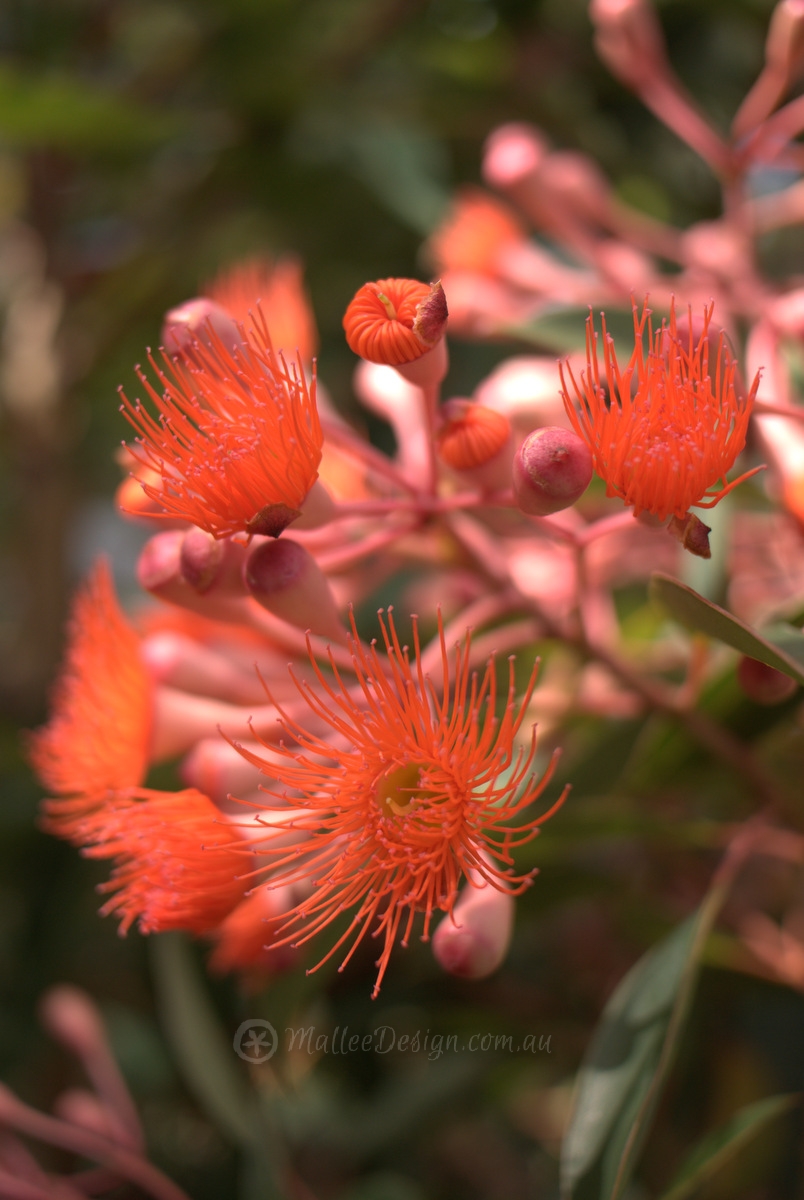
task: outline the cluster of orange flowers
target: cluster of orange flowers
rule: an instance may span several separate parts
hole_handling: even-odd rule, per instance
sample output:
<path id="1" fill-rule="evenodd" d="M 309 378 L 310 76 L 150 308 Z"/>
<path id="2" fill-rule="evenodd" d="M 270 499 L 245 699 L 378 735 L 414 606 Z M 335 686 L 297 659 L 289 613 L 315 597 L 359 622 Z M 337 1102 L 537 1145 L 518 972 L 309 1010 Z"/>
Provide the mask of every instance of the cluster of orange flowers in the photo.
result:
<path id="1" fill-rule="evenodd" d="M 452 655 L 439 608 L 434 641 L 422 649 L 417 618 L 412 619 L 413 651 L 402 645 L 392 614 L 380 618 L 381 646 L 363 644 L 353 616 L 345 630 L 328 555 L 338 523 L 408 509 L 419 524 L 467 482 L 475 487 L 466 505 L 490 498 L 524 514 L 566 508 L 585 489 L 593 462 L 611 494 L 662 519 L 717 500 L 733 483 L 708 498 L 742 449 L 754 391 L 741 393 L 725 339 L 712 337 L 710 307 L 695 339 L 690 313 L 681 332 L 674 310 L 654 335 L 647 306 L 635 318 L 635 349 L 622 371 L 604 325 L 604 378 L 590 317 L 586 365 L 578 380 L 569 361 L 561 369 L 568 422 L 546 468 L 516 437 L 509 415 L 471 400 L 438 403 L 437 388 L 446 370 L 447 301 L 442 286 L 389 278 L 360 288 L 343 318 L 348 343 L 375 373 L 396 368 L 402 393 L 396 431 L 420 427 L 429 443 L 400 484 L 401 468 L 386 462 L 317 404 L 313 322 L 296 267 L 248 265 L 167 316 L 161 365 L 150 358 L 157 384 L 137 371 L 152 407 L 123 396 L 122 411 L 137 433 L 129 453 L 134 479 L 121 487 L 120 506 L 138 519 L 170 524 L 145 547 L 140 582 L 172 607 L 148 616 L 139 633 L 119 609 L 108 567 L 101 561 L 76 599 L 63 674 L 53 695 L 53 718 L 31 738 L 31 759 L 52 797 L 43 803 L 46 829 L 113 863 L 103 912 L 119 915 L 121 932 L 182 929 L 217 941 L 212 965 L 259 978 L 344 914 L 352 915 L 320 962 L 347 945 L 343 966 L 369 931 L 382 940 L 375 995 L 396 940 L 408 941 L 419 913 L 426 941 L 435 912 L 447 913 L 441 957 L 447 968 L 479 975 L 498 964 L 510 934 L 510 898 L 531 883 L 533 871 L 517 871 L 513 850 L 536 835 L 565 795 L 536 817 L 530 811 L 552 775 L 555 756 L 539 781 L 535 773 L 536 739 L 519 737 L 535 682 L 535 669 L 518 708 L 512 659 L 506 692 L 499 693 L 493 657 L 478 678 L 469 631 Z M 145 787 L 150 762 L 190 749 L 185 790 L 169 794 Z M 242 659 L 293 644 L 297 664 L 284 684 L 275 663 L 244 689 Z M 353 539 L 378 540 L 359 523 L 340 552 L 342 564 L 362 557 Z M 231 799 L 248 766 L 266 779 L 259 792 Z M 221 643 L 242 662 L 237 680 L 219 652 Z M 581 483 L 566 481 L 580 454 Z M 318 633 L 331 643 L 326 651 L 311 640 Z M 216 723 L 226 739 L 211 747 Z"/>

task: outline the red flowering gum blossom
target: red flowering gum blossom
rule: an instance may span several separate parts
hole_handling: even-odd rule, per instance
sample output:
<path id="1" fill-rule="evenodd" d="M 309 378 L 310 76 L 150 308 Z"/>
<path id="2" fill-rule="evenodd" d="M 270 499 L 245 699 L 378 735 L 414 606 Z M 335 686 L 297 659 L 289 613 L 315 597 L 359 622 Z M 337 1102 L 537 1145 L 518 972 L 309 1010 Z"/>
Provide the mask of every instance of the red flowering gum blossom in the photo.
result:
<path id="1" fill-rule="evenodd" d="M 762 468 L 757 467 L 729 483 L 724 478 L 745 445 L 746 432 L 759 381 L 758 374 L 746 396 L 739 388 L 737 367 L 722 333 L 712 354 L 710 331 L 713 305 L 706 306 L 700 332 L 696 337 L 691 310 L 685 337 L 679 333 L 673 303 L 667 323 L 654 333 L 650 310 L 644 304 L 641 315 L 633 305 L 635 347 L 625 368 L 620 369 L 613 342 L 602 317 L 603 372 L 599 361 L 598 338 L 591 315 L 587 321 L 586 346 L 587 364 L 578 381 L 568 360 L 560 365 L 563 401 L 574 431 L 589 445 L 595 469 L 607 485 L 607 496 L 618 496 L 638 514 L 646 510 L 663 521 L 672 515 L 683 521 L 692 506 L 711 508 L 728 492 Z"/>
<path id="2" fill-rule="evenodd" d="M 138 636 L 118 607 L 109 566 L 101 559 L 75 598 L 69 624 L 64 666 L 53 693 L 53 713 L 47 725 L 29 736 L 29 759 L 43 783 L 56 797 L 43 802 L 46 829 L 65 838 L 79 837 L 82 818 L 99 807 L 112 792 L 141 785 L 147 772 L 153 715 L 153 688 L 141 656 Z"/>
<path id="3" fill-rule="evenodd" d="M 354 353 L 369 361 L 397 367 L 414 362 L 433 349 L 442 338 L 446 329 L 448 314 L 446 299 L 440 281 L 430 285 L 409 279 L 385 279 L 364 284 L 357 292 L 347 308 L 343 320 L 347 342 Z"/>
<path id="4" fill-rule="evenodd" d="M 258 311 L 241 347 L 227 348 L 211 329 L 207 329 L 208 345 L 198 341 L 177 360 L 164 359 L 164 367 L 148 356 L 159 386 L 155 388 L 139 368 L 138 376 L 157 412 L 156 418 L 138 401 L 132 403 L 121 390 L 123 413 L 139 435 L 129 450 L 143 468 L 157 472 L 158 483 L 150 482 L 144 473 L 141 483 L 144 491 L 167 516 L 182 518 L 220 539 L 239 532 L 277 536 L 296 517 L 317 476 L 322 453 L 323 436 L 317 411 L 315 374 L 308 385 L 301 362 L 289 365 L 273 348 L 267 326 Z"/>
<path id="5" fill-rule="evenodd" d="M 592 455 L 585 441 L 572 431 L 558 427 L 545 427 L 532 432 L 525 440 L 514 458 L 513 469 L 513 488 L 517 505 L 524 512 L 534 515 L 548 515 L 570 507 L 588 487 L 593 471 Z"/>
<path id="6" fill-rule="evenodd" d="M 517 740 L 536 679 L 535 666 L 518 709 L 513 659 L 509 664 L 507 697 L 499 704 L 493 659 L 480 679 L 470 668 L 470 638 L 450 656 L 440 618 L 436 646 L 441 672 L 425 675 L 416 618 L 412 630 L 413 653 L 402 647 L 392 617 L 379 615 L 385 652 L 360 642 L 352 620 L 351 650 L 358 687 L 342 681 L 332 661 L 326 676 L 310 655 L 317 688 L 293 677 L 302 701 L 310 708 L 314 733 L 277 704 L 281 724 L 290 740 L 273 747 L 270 761 L 234 742 L 241 755 L 275 781 L 263 791 L 273 798 L 270 840 L 254 848 L 270 862 L 271 887 L 300 885 L 312 893 L 286 915 L 274 944 L 301 945 L 351 909 L 351 921 L 318 965 L 352 942 L 339 969 L 343 969 L 371 928 L 381 945 L 373 996 L 377 995 L 397 936 L 407 945 L 418 913 L 423 915 L 426 941 L 435 911 L 453 914 L 464 875 L 514 896 L 530 885 L 533 870 L 517 875 L 512 850 L 537 836 L 540 827 L 563 802 L 566 792 L 543 814 L 525 812 L 541 794 L 553 772 L 555 757 L 541 781 L 534 775 L 535 731 L 521 743 Z M 277 844 L 276 831 L 294 832 L 295 844 Z M 287 816 L 287 794 L 292 794 L 293 812 Z"/>
<path id="7" fill-rule="evenodd" d="M 85 853 L 87 857 L 116 860 L 110 880 L 99 889 L 113 894 L 100 911 L 102 915 L 114 914 L 120 917 L 120 934 L 126 934 L 135 921 L 143 934 L 180 929 L 200 936 L 213 931 L 241 900 L 249 883 L 246 877 L 253 866 L 253 856 L 244 841 L 227 825 L 208 797 L 192 788 L 173 793 L 134 788 L 125 795 L 118 796 L 84 826 Z"/>

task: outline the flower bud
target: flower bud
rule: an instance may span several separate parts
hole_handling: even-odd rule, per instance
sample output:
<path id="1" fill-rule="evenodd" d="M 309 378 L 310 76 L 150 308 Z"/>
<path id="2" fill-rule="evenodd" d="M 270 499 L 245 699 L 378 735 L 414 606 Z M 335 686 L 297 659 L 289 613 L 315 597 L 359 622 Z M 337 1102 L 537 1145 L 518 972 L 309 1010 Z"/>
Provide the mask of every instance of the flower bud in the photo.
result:
<path id="1" fill-rule="evenodd" d="M 470 400 L 454 399 L 444 404 L 440 411 L 443 422 L 436 434 L 437 452 L 442 461 L 467 480 L 488 491 L 501 489 L 511 485 L 511 457 L 513 450 L 511 422 L 504 415 Z"/>
<path id="2" fill-rule="evenodd" d="M 464 889 L 454 908 L 453 914 L 441 921 L 433 936 L 433 954 L 440 966 L 450 974 L 463 978 L 478 979 L 488 976 L 500 966 L 509 948 L 513 927 L 514 901 L 511 895 L 487 884 L 476 886 L 469 884 Z"/>
<path id="3" fill-rule="evenodd" d="M 598 54 L 609 70 L 625 84 L 638 92 L 646 83 L 650 84 L 653 75 L 666 73 L 666 58 L 664 40 L 657 16 L 648 0 L 592 0 L 589 13 L 596 30 L 595 46 Z"/>
<path id="4" fill-rule="evenodd" d="M 219 595 L 225 592 L 234 595 L 242 595 L 242 565 L 245 552 L 244 547 L 230 539 L 217 539 L 200 528 L 192 527 L 183 536 L 180 551 L 180 570 L 183 579 L 198 593 L 203 594 L 212 589 Z"/>
<path id="5" fill-rule="evenodd" d="M 737 667 L 737 681 L 745 695 L 758 704 L 770 706 L 782 703 L 790 698 L 796 691 L 798 686 L 795 680 L 776 669 L 748 656 L 742 656 Z"/>
<path id="6" fill-rule="evenodd" d="M 449 367 L 444 337 L 448 318 L 446 297 L 439 281 L 429 285 L 406 279 L 386 279 L 362 285 L 348 306 L 343 321 L 348 344 L 354 352 L 369 361 L 393 366 L 410 382 L 421 387 L 440 383 Z"/>
<path id="7" fill-rule="evenodd" d="M 573 431 L 556 427 L 547 427 L 534 431 L 527 437 L 514 458 L 513 469 L 513 484 L 516 503 L 522 511 L 532 515 L 548 515 L 570 507 L 588 487 L 593 471 L 592 455 L 586 443 Z"/>
<path id="8" fill-rule="evenodd" d="M 292 625 L 337 642 L 346 642 L 346 633 L 339 616 L 336 603 L 328 582 L 310 553 L 298 543 L 288 538 L 259 544 L 249 555 L 244 566 L 244 579 L 251 594 L 267 610 Z"/>
<path id="9" fill-rule="evenodd" d="M 196 341 L 208 346 L 212 344 L 214 334 L 230 352 L 236 346 L 241 346 L 243 340 L 235 322 L 221 306 L 206 298 L 195 298 L 170 310 L 165 316 L 162 331 L 162 342 L 168 354 L 175 355 L 187 352 Z"/>
<path id="10" fill-rule="evenodd" d="M 549 150 L 549 146 L 541 131 L 528 124 L 515 122 L 506 124 L 494 130 L 485 143 L 482 169 L 484 177 L 491 186 L 504 190 L 508 190 L 535 174 L 541 166 Z"/>

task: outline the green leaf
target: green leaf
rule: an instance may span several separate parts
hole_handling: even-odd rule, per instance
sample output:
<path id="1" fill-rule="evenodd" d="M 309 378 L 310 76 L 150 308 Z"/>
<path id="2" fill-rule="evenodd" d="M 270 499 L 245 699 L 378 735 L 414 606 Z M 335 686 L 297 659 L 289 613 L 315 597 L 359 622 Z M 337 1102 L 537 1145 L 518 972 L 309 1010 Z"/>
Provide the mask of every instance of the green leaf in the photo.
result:
<path id="1" fill-rule="evenodd" d="M 612 1200 L 621 1195 L 631 1177 L 688 1014 L 700 952 L 722 900 L 722 887 L 713 887 L 696 915 L 677 928 L 662 943 L 645 954 L 621 982 L 605 1007 L 600 1023 L 578 1077 L 572 1119 L 562 1147 L 561 1164 L 561 1188 L 563 1197 L 571 1197 L 592 1174 L 600 1176 L 599 1196 Z"/>
<path id="2" fill-rule="evenodd" d="M 744 1107 L 737 1112 L 721 1127 L 702 1138 L 692 1151 L 678 1174 L 669 1191 L 664 1194 L 661 1200 L 685 1200 L 743 1148 L 765 1126 L 782 1114 L 790 1110 L 800 1099 L 799 1094 L 771 1096 Z"/>
<path id="3" fill-rule="evenodd" d="M 525 324 L 506 327 L 503 332 L 544 349 L 562 353 L 583 350 L 585 343 L 585 323 L 589 313 L 588 308 L 569 308 L 546 310 Z M 634 330 L 632 312 L 628 310 L 607 309 L 606 314 L 607 329 L 619 344 L 633 348 Z M 600 328 L 599 316 L 595 323 Z"/>
<path id="4" fill-rule="evenodd" d="M 0 68 L 0 135 L 6 141 L 19 145 L 50 144 L 73 150 L 119 150 L 139 149 L 164 142 L 183 129 L 185 123 L 172 114 L 160 113 L 69 76 L 24 74 L 5 65 Z"/>
<path id="5" fill-rule="evenodd" d="M 203 978 L 196 964 L 188 941 L 179 934 L 167 933 L 152 938 L 152 955 L 158 1003 L 163 1026 L 188 1086 L 216 1125 L 237 1144 L 248 1145 L 254 1141 L 256 1128 L 256 1108 L 229 1039 L 221 1027 L 209 999 Z"/>
<path id="6" fill-rule="evenodd" d="M 692 589 L 669 576 L 657 572 L 653 574 L 649 588 L 651 597 L 660 604 L 678 621 L 694 631 L 698 631 L 725 643 L 740 652 L 782 672 L 804 686 L 804 636 L 791 626 L 779 625 L 771 627 L 761 634 L 719 606 L 705 599 Z"/>

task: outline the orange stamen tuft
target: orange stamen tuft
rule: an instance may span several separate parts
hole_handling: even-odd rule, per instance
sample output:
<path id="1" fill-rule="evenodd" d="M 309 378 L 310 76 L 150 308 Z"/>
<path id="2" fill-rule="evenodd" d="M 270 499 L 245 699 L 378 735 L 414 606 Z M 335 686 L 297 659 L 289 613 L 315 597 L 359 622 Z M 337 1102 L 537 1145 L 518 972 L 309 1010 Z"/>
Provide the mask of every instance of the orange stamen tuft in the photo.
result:
<path id="1" fill-rule="evenodd" d="M 242 878 L 249 870 L 254 859 L 244 842 L 222 821 L 220 814 L 208 797 L 192 788 L 175 793 L 136 789 L 117 797 L 83 825 L 83 840 L 90 845 L 84 852 L 88 857 L 116 859 L 110 880 L 100 890 L 114 893 L 101 910 L 102 915 L 115 914 L 121 918 L 120 933 L 125 934 L 136 920 L 142 934 L 181 929 L 198 935 L 212 931 L 242 899 L 248 884 Z"/>
<path id="2" fill-rule="evenodd" d="M 210 346 L 198 343 L 180 360 L 164 359 L 164 368 L 149 356 L 161 390 L 157 390 L 140 370 L 137 374 L 159 414 L 158 420 L 138 401 L 131 403 L 121 391 L 123 413 L 139 435 L 130 450 L 142 467 L 159 472 L 159 484 L 142 479 L 143 490 L 167 514 L 193 523 L 219 539 L 240 532 L 276 535 L 296 516 L 316 478 L 324 442 L 315 402 L 316 377 L 308 384 L 300 361 L 289 366 L 282 355 L 275 353 L 263 315 L 257 311 L 243 348 L 228 349 L 210 330 Z"/>
<path id="3" fill-rule="evenodd" d="M 640 315 L 634 305 L 635 347 L 626 369 L 620 370 L 612 339 L 602 318 L 604 373 L 601 378 L 597 335 L 591 315 L 587 321 L 587 367 L 577 381 L 568 360 L 560 365 L 563 399 L 570 423 L 591 449 L 596 471 L 606 483 L 608 496 L 620 496 L 626 505 L 632 506 L 636 515 L 645 510 L 663 520 L 672 515 L 683 519 L 691 506 L 711 507 L 736 486 L 762 468 L 755 468 L 728 484 L 724 478 L 744 447 L 747 427 L 759 381 L 758 374 L 746 396 L 737 392 L 737 367 L 722 333 L 713 347 L 709 331 L 714 305 L 706 306 L 701 335 L 679 336 L 674 307 L 671 303 L 669 322 L 654 333 L 650 311 L 645 304 Z M 581 409 L 579 413 L 570 395 L 570 387 Z"/>
<path id="4" fill-rule="evenodd" d="M 275 798 L 270 837 L 258 852 L 271 860 L 271 887 L 299 884 L 312 889 L 312 895 L 286 914 L 275 944 L 303 945 L 345 911 L 352 910 L 352 921 L 321 962 L 350 942 L 341 970 L 372 927 L 381 944 L 374 995 L 378 992 L 396 939 L 407 945 L 417 914 L 424 915 L 423 938 L 427 940 L 434 911 L 452 913 L 462 877 L 469 875 L 513 895 L 529 886 L 534 871 L 516 874 L 512 849 L 533 839 L 564 797 L 546 813 L 530 817 L 524 811 L 539 797 L 553 773 L 555 758 L 540 781 L 534 776 L 535 734 L 521 743 L 516 742 L 537 676 L 535 667 L 517 711 L 513 659 L 509 664 L 507 696 L 499 706 L 493 659 L 480 679 L 470 668 L 470 638 L 456 648 L 452 664 L 439 615 L 440 691 L 423 671 L 417 620 L 413 618 L 413 653 L 402 647 L 391 615 L 379 618 L 387 657 L 359 642 L 353 619 L 351 650 L 358 682 L 357 692 L 344 684 L 332 661 L 333 683 L 310 658 L 319 688 L 293 678 L 316 723 L 334 731 L 332 742 L 300 725 L 279 706 L 280 722 L 297 746 L 274 745 L 271 764 L 239 746 L 240 754 L 278 782 L 265 793 Z M 296 834 L 291 846 L 274 837 L 282 829 Z M 293 815 L 287 814 L 287 792 L 292 793 Z"/>
<path id="5" fill-rule="evenodd" d="M 152 684 L 139 652 L 139 639 L 118 606 L 108 565 L 101 559 L 75 599 L 70 621 L 65 662 L 53 695 L 53 715 L 48 723 L 30 736 L 29 758 L 45 786 L 58 797 L 44 802 L 47 829 L 59 836 L 74 838 L 84 816 L 98 808 L 113 791 L 141 785 L 147 771 L 152 719 Z"/>
<path id="6" fill-rule="evenodd" d="M 430 351 L 443 335 L 447 319 L 447 306 L 440 283 L 429 285 L 411 279 L 386 279 L 363 285 L 349 304 L 343 319 L 347 342 L 354 352 L 368 361 L 394 366 L 414 362 Z"/>

